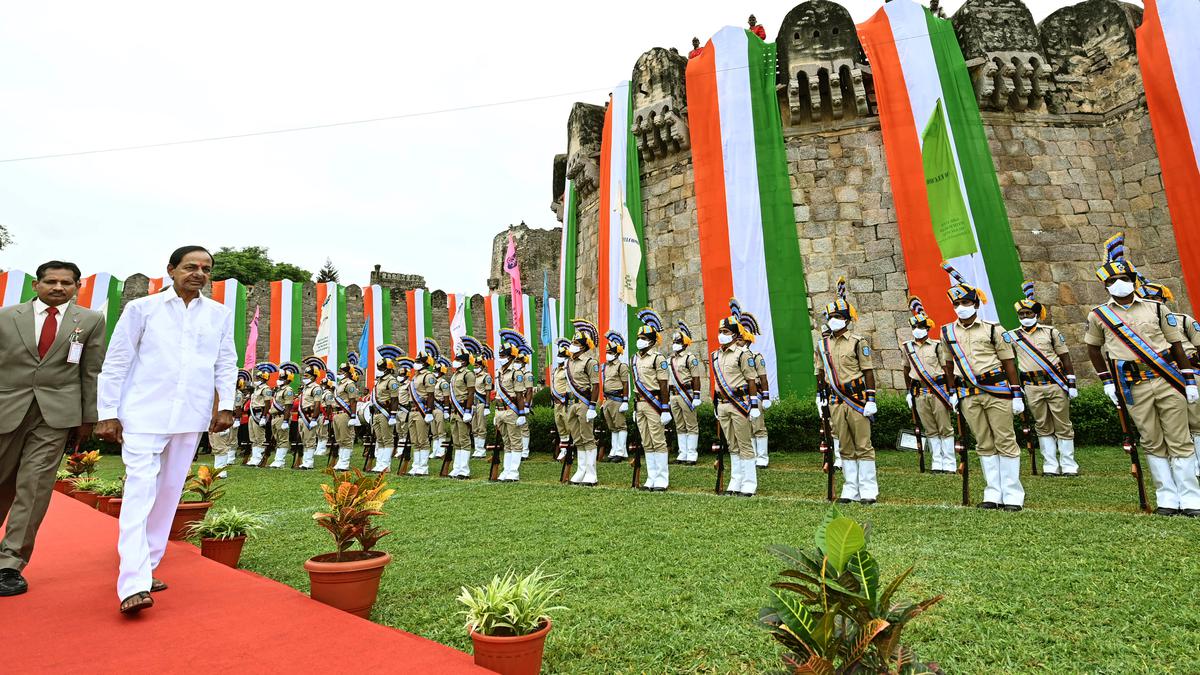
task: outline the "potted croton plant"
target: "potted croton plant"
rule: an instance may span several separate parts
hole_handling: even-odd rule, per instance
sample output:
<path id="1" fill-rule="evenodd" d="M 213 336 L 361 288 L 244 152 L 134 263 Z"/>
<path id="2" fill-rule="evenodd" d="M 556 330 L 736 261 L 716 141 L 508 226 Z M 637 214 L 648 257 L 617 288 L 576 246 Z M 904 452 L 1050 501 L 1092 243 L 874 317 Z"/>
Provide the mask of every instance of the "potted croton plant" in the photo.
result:
<path id="1" fill-rule="evenodd" d="M 320 485 L 329 511 L 314 513 L 316 524 L 331 532 L 337 551 L 314 556 L 303 563 L 310 576 L 310 594 L 312 598 L 364 618 L 368 617 L 376 599 L 382 574 L 391 557 L 387 552 L 373 550 L 379 539 L 391 533 L 373 524 L 373 518 L 383 515 L 382 507 L 395 491 L 386 487 L 385 474 L 365 474 L 357 469 L 341 473 L 327 468 L 331 481 Z M 357 542 L 361 550 L 349 550 Z"/>
<path id="2" fill-rule="evenodd" d="M 466 608 L 463 612 L 474 646 L 474 661 L 476 665 L 506 675 L 536 675 L 541 669 L 545 640 L 551 628 L 550 613 L 566 607 L 550 605 L 561 590 L 554 585 L 555 577 L 544 574 L 540 568 L 523 577 L 518 577 L 511 569 L 504 577 L 496 576 L 486 585 L 469 588 L 463 587 L 458 599 Z"/>
<path id="3" fill-rule="evenodd" d="M 220 486 L 217 477 L 217 473 L 210 467 L 206 465 L 199 465 L 195 473 L 189 476 L 185 488 L 185 493 L 192 493 L 198 499 L 181 501 L 177 508 L 172 524 L 169 539 L 174 540 L 184 540 L 187 535 L 187 529 L 191 524 L 202 520 L 215 501 L 224 495 L 224 488 Z"/>
<path id="4" fill-rule="evenodd" d="M 206 514 L 203 520 L 189 525 L 188 536 L 201 538 L 201 555 L 231 567 L 237 567 L 246 538 L 254 535 L 264 527 L 265 520 L 262 516 L 232 508 L 224 510 L 211 511 Z"/>
<path id="5" fill-rule="evenodd" d="M 109 510 L 109 505 L 113 499 L 120 500 L 123 494 L 124 480 L 122 479 L 107 481 L 100 481 L 92 490 L 98 497 L 96 508 L 103 513 L 112 515 Z"/>
<path id="6" fill-rule="evenodd" d="M 73 480 L 73 489 L 71 496 L 92 508 L 96 507 L 99 497 L 94 490 L 101 484 L 101 480 L 97 478 L 87 477 L 82 477 Z"/>

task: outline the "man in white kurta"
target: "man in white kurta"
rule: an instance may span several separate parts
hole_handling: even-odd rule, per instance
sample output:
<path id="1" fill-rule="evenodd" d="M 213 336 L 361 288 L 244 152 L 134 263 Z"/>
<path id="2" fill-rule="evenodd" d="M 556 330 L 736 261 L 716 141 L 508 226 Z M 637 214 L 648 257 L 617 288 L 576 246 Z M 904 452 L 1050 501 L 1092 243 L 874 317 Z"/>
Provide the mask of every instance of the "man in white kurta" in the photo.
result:
<path id="1" fill-rule="evenodd" d="M 227 307 L 199 294 L 211 277 L 212 256 L 200 247 L 185 247 L 173 253 L 168 268 L 173 286 L 156 294 L 132 301 L 126 306 L 114 330 L 98 384 L 98 436 L 121 443 L 126 473 L 118 546 L 120 565 L 117 587 L 122 613 L 134 613 L 151 606 L 152 573 L 163 557 L 174 513 L 203 431 L 219 432 L 232 426 L 236 372 L 233 315 Z"/>

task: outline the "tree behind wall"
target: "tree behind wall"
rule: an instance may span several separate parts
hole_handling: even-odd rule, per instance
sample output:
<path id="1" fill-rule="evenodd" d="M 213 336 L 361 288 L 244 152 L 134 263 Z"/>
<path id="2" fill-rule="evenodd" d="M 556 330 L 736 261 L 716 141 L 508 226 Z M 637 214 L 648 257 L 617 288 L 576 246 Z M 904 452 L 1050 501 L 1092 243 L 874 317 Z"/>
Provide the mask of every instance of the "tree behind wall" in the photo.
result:
<path id="1" fill-rule="evenodd" d="M 335 282 L 339 282 L 339 272 L 333 265 L 330 259 L 327 258 L 324 265 L 318 273 L 316 280 L 317 283 Z"/>
<path id="2" fill-rule="evenodd" d="M 312 273 L 290 263 L 276 263 L 270 258 L 267 247 L 251 246 L 239 249 L 231 247 L 221 247 L 214 255 L 213 280 L 236 279 L 246 285 L 253 285 L 257 283 L 287 279 L 298 282 L 307 282 L 311 280 Z"/>

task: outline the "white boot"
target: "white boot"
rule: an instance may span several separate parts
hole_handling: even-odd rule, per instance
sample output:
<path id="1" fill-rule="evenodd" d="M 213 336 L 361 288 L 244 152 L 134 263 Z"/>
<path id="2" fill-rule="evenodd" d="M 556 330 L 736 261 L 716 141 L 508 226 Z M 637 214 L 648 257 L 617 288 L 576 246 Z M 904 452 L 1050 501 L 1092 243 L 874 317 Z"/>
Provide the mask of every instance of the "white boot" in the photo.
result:
<path id="1" fill-rule="evenodd" d="M 657 473 L 653 487 L 662 490 L 666 490 L 669 486 L 669 455 L 666 451 L 661 453 L 653 453 L 657 458 Z"/>
<path id="2" fill-rule="evenodd" d="M 579 459 L 584 465 L 584 471 L 581 482 L 586 485 L 594 485 L 598 483 L 598 480 L 596 467 L 598 451 L 594 449 L 583 453 L 579 453 Z"/>
<path id="3" fill-rule="evenodd" d="M 338 452 L 338 460 L 334 466 L 334 470 L 339 471 L 344 471 L 349 469 L 352 455 L 352 449 L 346 448 L 341 448 Z"/>
<path id="4" fill-rule="evenodd" d="M 979 456 L 981 466 L 985 481 L 985 487 L 983 497 L 983 501 L 992 503 L 998 505 L 1002 504 L 1002 496 L 999 457 L 995 455 L 987 456 Z"/>
<path id="5" fill-rule="evenodd" d="M 235 448 L 228 451 L 225 456 L 225 466 L 230 467 L 236 465 L 237 459 L 237 449 Z"/>
<path id="6" fill-rule="evenodd" d="M 1078 475 L 1079 469 L 1077 462 L 1074 456 L 1074 440 L 1073 439 L 1056 439 L 1056 442 L 1061 470 L 1064 476 L 1074 476 Z"/>
<path id="7" fill-rule="evenodd" d="M 858 460 L 858 472 L 859 494 L 861 500 L 865 502 L 872 502 L 878 499 L 879 489 L 877 479 L 876 464 L 874 460 Z"/>
<path id="8" fill-rule="evenodd" d="M 751 496 L 755 494 L 757 490 L 757 472 L 756 460 L 742 460 L 742 477 L 741 494 L 747 496 Z"/>
<path id="9" fill-rule="evenodd" d="M 582 451 L 577 451 L 574 460 L 575 469 L 568 483 L 577 484 L 582 481 L 585 471 L 583 455 L 586 454 Z"/>
<path id="10" fill-rule="evenodd" d="M 859 479 L 859 462 L 855 460 L 843 460 L 842 466 L 843 482 L 840 498 L 854 501 L 858 501 L 861 497 Z"/>
<path id="11" fill-rule="evenodd" d="M 505 451 L 503 459 L 503 468 L 498 480 L 505 481 L 519 481 L 520 452 L 509 452 Z"/>
<path id="12" fill-rule="evenodd" d="M 530 451 L 530 437 L 526 436 L 522 436 L 522 447 L 521 458 L 528 458 Z"/>
<path id="13" fill-rule="evenodd" d="M 1006 507 L 1023 507 L 1025 492 L 1020 480 L 1020 457 L 1006 457 L 998 456 L 1000 475 L 1001 503 Z"/>
<path id="14" fill-rule="evenodd" d="M 628 433 L 627 430 L 611 432 L 612 447 L 610 453 L 611 457 L 628 458 L 626 445 Z"/>
<path id="15" fill-rule="evenodd" d="M 689 445 L 688 450 L 688 461 L 694 464 L 698 461 L 698 455 L 699 433 L 692 433 L 688 435 L 688 441 Z"/>
<path id="16" fill-rule="evenodd" d="M 1197 458 L 1200 457 L 1200 434 L 1193 435 L 1193 442 Z M 1197 476 L 1200 477 L 1200 461 L 1197 464 Z M 231 460 L 230 464 L 234 463 Z"/>
<path id="17" fill-rule="evenodd" d="M 1038 436 L 1039 444 L 1043 460 L 1043 464 L 1042 469 L 1043 475 L 1057 475 L 1061 473 L 1057 454 L 1058 450 L 1056 438 L 1052 436 Z"/>
<path id="18" fill-rule="evenodd" d="M 439 436 L 433 438 L 431 445 L 430 458 L 435 459 L 440 458 L 444 452 L 443 438 Z"/>
<path id="19" fill-rule="evenodd" d="M 730 479 L 726 489 L 726 493 L 740 493 L 742 489 L 742 461 L 735 453 L 730 453 Z"/>
<path id="20" fill-rule="evenodd" d="M 269 468 L 283 468 L 284 466 L 288 451 L 288 447 L 276 449 L 273 461 L 269 466 Z"/>
<path id="21" fill-rule="evenodd" d="M 1173 477 L 1179 492 L 1179 508 L 1185 510 L 1193 510 L 1200 509 L 1200 484 L 1196 478 L 1197 462 L 1197 456 L 1194 454 L 1188 457 L 1172 458 L 1170 462 Z"/>
<path id="22" fill-rule="evenodd" d="M 1171 463 L 1169 459 L 1147 454 L 1146 458 L 1149 465 L 1155 489 L 1155 500 L 1157 508 L 1176 509 L 1180 508 L 1180 490 L 1177 488 L 1172 470 Z"/>
<path id="23" fill-rule="evenodd" d="M 318 440 L 315 452 L 315 456 L 324 456 L 328 454 L 327 441 L 325 440 Z"/>
<path id="24" fill-rule="evenodd" d="M 942 462 L 943 470 L 953 473 L 957 473 L 957 458 L 955 455 L 955 444 L 953 436 L 948 437 L 943 437 L 940 439 Z"/>
<path id="25" fill-rule="evenodd" d="M 843 468 L 843 461 L 840 452 L 840 441 L 834 437 L 833 444 L 834 464 L 835 468 Z"/>
<path id="26" fill-rule="evenodd" d="M 248 465 L 257 466 L 262 460 L 265 453 L 265 448 L 259 447 L 252 447 L 250 458 L 247 463 Z"/>
<path id="27" fill-rule="evenodd" d="M 392 455 L 392 450 L 390 446 L 376 450 L 375 463 L 372 470 L 376 472 L 380 472 L 390 470 Z"/>
<path id="28" fill-rule="evenodd" d="M 485 456 L 486 452 L 485 439 L 483 438 L 477 437 L 473 439 L 473 451 L 471 456 L 475 458 L 481 458 Z"/>
<path id="29" fill-rule="evenodd" d="M 676 463 L 687 461 L 688 457 L 688 440 L 689 434 L 677 433 L 677 455 L 675 459 Z"/>
<path id="30" fill-rule="evenodd" d="M 466 450 L 454 450 L 453 465 L 451 470 L 448 476 L 455 477 L 463 477 L 465 478 L 470 476 L 470 451 Z"/>
<path id="31" fill-rule="evenodd" d="M 305 469 L 314 469 L 314 460 L 315 448 L 306 448 L 304 451 L 300 468 Z"/>
<path id="32" fill-rule="evenodd" d="M 219 470 L 223 468 L 227 465 L 227 453 L 223 452 L 218 453 L 213 453 L 213 470 Z"/>
<path id="33" fill-rule="evenodd" d="M 769 463 L 768 448 L 769 437 L 765 436 L 756 439 L 756 465 L 759 467 L 767 467 Z"/>
<path id="34" fill-rule="evenodd" d="M 643 470 L 645 479 L 642 488 L 647 490 L 654 487 L 657 473 L 657 466 L 655 456 L 657 453 L 648 453 L 643 453 Z"/>

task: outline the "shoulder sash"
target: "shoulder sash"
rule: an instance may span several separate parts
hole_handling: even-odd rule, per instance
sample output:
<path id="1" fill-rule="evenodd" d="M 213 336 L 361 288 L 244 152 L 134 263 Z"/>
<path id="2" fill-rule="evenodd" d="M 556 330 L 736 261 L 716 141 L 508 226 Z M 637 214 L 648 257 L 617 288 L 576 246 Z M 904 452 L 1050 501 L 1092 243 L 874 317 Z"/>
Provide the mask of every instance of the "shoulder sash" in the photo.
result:
<path id="1" fill-rule="evenodd" d="M 830 352 L 829 338 L 825 336 L 822 340 L 818 351 L 826 371 L 826 379 L 833 391 L 842 402 L 860 414 L 865 414 L 863 405 L 859 404 L 849 393 L 845 391 L 839 377 Z M 857 344 L 855 350 L 857 351 Z"/>
<path id="2" fill-rule="evenodd" d="M 715 377 L 716 382 L 721 389 L 727 400 L 739 410 L 744 415 L 748 415 L 750 407 L 749 403 L 743 400 L 733 392 L 732 388 L 728 383 L 720 367 L 719 360 L 719 355 L 721 350 L 716 350 L 710 356 L 711 364 Z"/>
<path id="3" fill-rule="evenodd" d="M 1010 332 L 1017 345 L 1034 363 L 1037 367 L 1045 372 L 1055 384 L 1065 391 L 1069 389 L 1066 379 L 1059 367 L 1055 366 L 1050 359 L 1030 341 L 1025 331 L 1019 328 Z"/>
<path id="4" fill-rule="evenodd" d="M 917 354 L 917 349 L 914 341 L 904 342 L 905 352 L 910 364 L 917 373 L 924 386 L 932 391 L 942 402 L 947 408 L 951 408 L 949 394 L 943 386 L 938 384 L 936 380 L 936 376 L 929 372 Z"/>
<path id="5" fill-rule="evenodd" d="M 1116 338 L 1136 355 L 1138 359 L 1178 390 L 1184 393 L 1186 386 L 1182 373 L 1166 360 L 1139 334 L 1106 305 L 1101 305 L 1092 310 L 1100 321 Z"/>
<path id="6" fill-rule="evenodd" d="M 950 347 L 954 361 L 965 378 L 970 382 L 972 387 L 994 395 L 1006 398 L 1012 398 L 1012 393 L 1008 386 L 998 385 L 986 385 L 982 383 L 979 376 L 970 365 L 969 360 L 959 344 L 954 324 L 947 324 L 942 327 L 943 339 Z"/>

